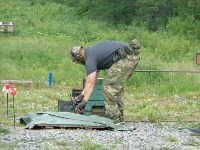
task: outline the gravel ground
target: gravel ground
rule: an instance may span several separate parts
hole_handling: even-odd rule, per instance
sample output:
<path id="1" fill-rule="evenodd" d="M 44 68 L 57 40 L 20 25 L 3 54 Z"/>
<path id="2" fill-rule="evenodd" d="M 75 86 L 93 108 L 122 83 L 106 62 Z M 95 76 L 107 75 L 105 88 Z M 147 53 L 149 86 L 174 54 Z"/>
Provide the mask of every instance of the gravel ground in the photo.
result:
<path id="1" fill-rule="evenodd" d="M 50 149 L 54 150 L 61 149 L 98 149 L 137 150 L 152 150 L 156 149 L 161 150 L 200 150 L 200 136 L 192 133 L 186 129 L 180 129 L 173 122 L 163 123 L 134 122 L 128 122 L 123 125 L 125 127 L 136 127 L 136 130 L 130 131 L 117 131 L 101 130 L 67 129 L 49 129 L 31 130 L 25 129 L 22 127 L 18 127 L 14 130 L 12 128 L 11 133 L 4 135 L 0 134 L 0 149 L 32 150 L 43 150 Z"/>

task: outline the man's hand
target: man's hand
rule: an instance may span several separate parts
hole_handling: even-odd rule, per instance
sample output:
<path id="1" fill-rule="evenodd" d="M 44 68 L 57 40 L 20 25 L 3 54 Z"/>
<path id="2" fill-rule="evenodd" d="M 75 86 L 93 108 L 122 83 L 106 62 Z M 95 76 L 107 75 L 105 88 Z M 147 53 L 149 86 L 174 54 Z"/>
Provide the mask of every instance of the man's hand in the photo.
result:
<path id="1" fill-rule="evenodd" d="M 83 109 L 84 109 L 87 102 L 86 100 L 82 100 L 82 102 L 78 104 L 75 108 L 75 113 L 82 114 L 83 113 Z"/>
<path id="2" fill-rule="evenodd" d="M 76 106 L 83 101 L 84 95 L 82 95 L 82 92 L 80 95 L 75 97 L 71 97 L 71 99 L 72 105 Z"/>

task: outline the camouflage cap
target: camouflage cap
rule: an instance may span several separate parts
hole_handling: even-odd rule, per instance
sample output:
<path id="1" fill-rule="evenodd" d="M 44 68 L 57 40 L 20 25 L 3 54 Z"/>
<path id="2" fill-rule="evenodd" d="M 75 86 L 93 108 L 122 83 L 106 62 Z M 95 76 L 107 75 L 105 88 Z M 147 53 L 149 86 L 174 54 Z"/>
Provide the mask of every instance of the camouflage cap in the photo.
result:
<path id="1" fill-rule="evenodd" d="M 82 60 L 82 56 L 80 54 L 80 49 L 84 47 L 82 46 L 78 46 L 74 47 L 70 50 L 71 58 L 73 62 L 80 63 Z"/>

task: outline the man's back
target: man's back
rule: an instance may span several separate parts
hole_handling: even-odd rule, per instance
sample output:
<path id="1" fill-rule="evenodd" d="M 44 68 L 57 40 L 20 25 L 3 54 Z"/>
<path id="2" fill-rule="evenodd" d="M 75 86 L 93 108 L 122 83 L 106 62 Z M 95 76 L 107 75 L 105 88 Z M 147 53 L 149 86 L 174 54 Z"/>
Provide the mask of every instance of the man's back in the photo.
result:
<path id="1" fill-rule="evenodd" d="M 87 74 L 88 75 L 93 72 L 98 70 L 102 70 L 110 68 L 113 63 L 113 56 L 115 51 L 123 46 L 125 46 L 128 44 L 126 43 L 125 43 L 117 41 L 105 41 L 96 44 L 90 47 L 86 48 L 86 63 L 85 63 Z"/>

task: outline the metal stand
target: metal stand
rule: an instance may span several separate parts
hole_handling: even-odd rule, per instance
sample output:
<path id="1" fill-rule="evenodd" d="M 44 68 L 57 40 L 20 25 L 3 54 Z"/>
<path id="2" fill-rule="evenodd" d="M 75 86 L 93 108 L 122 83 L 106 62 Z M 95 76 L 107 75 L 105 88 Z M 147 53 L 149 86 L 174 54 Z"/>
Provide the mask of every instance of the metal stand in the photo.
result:
<path id="1" fill-rule="evenodd" d="M 7 100 L 6 113 L 7 118 L 8 116 L 8 92 L 7 94 Z"/>
<path id="2" fill-rule="evenodd" d="M 14 123 L 13 121 L 14 125 L 14 130 L 16 126 L 15 123 L 15 117 L 16 119 L 15 114 L 15 109 L 14 98 L 14 94 L 13 97 L 13 113 Z"/>

